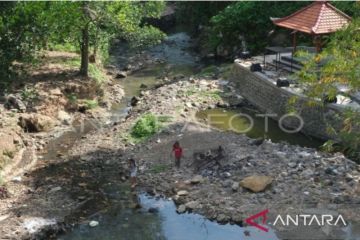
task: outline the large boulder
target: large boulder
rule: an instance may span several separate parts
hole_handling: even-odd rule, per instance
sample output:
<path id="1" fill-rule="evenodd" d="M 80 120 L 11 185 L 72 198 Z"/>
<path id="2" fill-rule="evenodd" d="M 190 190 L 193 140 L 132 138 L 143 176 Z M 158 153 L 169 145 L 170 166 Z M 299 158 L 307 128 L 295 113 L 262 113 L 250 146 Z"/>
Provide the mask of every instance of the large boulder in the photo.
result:
<path id="1" fill-rule="evenodd" d="M 55 124 L 56 126 L 55 120 L 50 117 L 44 115 L 38 114 L 24 114 L 19 117 L 19 124 L 25 131 L 30 132 L 40 132 L 45 131 L 45 132 L 49 131 L 54 128 Z"/>
<path id="2" fill-rule="evenodd" d="M 259 192 L 263 191 L 272 183 L 273 179 L 270 177 L 268 176 L 254 175 L 245 178 L 240 182 L 240 186 L 241 186 L 254 192 Z"/>

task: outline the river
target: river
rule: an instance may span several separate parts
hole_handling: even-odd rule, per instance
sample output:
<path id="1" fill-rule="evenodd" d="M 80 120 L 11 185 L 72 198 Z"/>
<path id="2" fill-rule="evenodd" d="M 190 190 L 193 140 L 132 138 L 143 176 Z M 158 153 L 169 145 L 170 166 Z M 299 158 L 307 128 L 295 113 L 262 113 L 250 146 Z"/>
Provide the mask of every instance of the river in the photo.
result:
<path id="1" fill-rule="evenodd" d="M 169 199 L 151 197 L 141 192 L 137 194 L 132 193 L 127 185 L 120 185 L 110 184 L 105 191 L 111 200 L 111 206 L 107 209 L 85 221 L 80 223 L 71 231 L 58 237 L 63 240 L 78 239 L 100 239 L 104 240 L 111 239 L 167 239 L 171 240 L 194 239 L 203 239 L 214 240 L 223 239 L 232 240 L 245 238 L 250 240 L 265 239 L 277 239 L 276 235 L 271 231 L 265 235 L 252 227 L 245 228 L 238 225 L 227 224 L 223 225 L 210 221 L 199 215 L 190 213 L 182 214 L 177 214 L 175 204 Z M 136 72 L 121 81 L 125 91 L 125 96 L 121 102 L 112 107 L 113 121 L 116 121 L 125 116 L 130 108 L 129 103 L 131 97 L 138 95 L 140 91 L 140 84 L 146 84 L 149 88 L 157 83 L 159 75 L 166 69 L 170 77 L 179 74 L 189 76 L 199 71 L 204 65 L 198 61 L 198 57 L 189 50 L 192 43 L 190 38 L 184 33 L 176 33 L 168 36 L 167 40 L 150 50 L 151 56 L 166 60 L 165 62 L 156 64 Z M 318 147 L 320 143 L 301 134 L 283 134 L 275 122 L 271 121 L 268 134 L 264 132 L 264 120 L 256 120 L 253 129 L 246 134 L 254 138 L 264 137 L 276 141 L 286 141 L 292 144 L 310 147 Z M 93 128 L 90 124 L 85 124 L 84 131 L 69 131 L 50 143 L 46 154 L 41 157 L 45 159 L 54 158 L 59 152 L 65 154 L 69 146 L 79 139 Z M 201 119 L 212 113 L 223 113 L 223 124 L 212 125 L 222 130 L 229 130 L 228 119 L 239 113 L 254 114 L 245 109 L 230 110 L 220 109 L 213 109 L 197 113 L 197 117 Z M 234 120 L 235 131 L 241 131 L 249 124 L 246 119 L 237 116 Z M 95 220 L 99 222 L 98 226 L 93 228 L 89 226 L 88 220 Z M 135 202 L 142 205 L 142 209 L 134 209 L 130 206 Z M 74 126 L 76 130 L 82 126 Z"/>

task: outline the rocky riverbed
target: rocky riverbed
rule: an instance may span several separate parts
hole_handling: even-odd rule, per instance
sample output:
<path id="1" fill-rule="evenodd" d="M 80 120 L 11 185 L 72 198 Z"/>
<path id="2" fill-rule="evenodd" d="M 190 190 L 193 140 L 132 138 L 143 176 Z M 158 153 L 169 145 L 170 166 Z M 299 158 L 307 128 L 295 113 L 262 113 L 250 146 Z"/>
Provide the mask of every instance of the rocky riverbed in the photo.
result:
<path id="1" fill-rule="evenodd" d="M 264 209 L 270 208 L 277 212 L 292 209 L 291 211 L 309 207 L 335 210 L 345 216 L 347 221 L 358 221 L 359 215 L 356 208 L 335 208 L 340 205 L 357 206 L 360 202 L 360 167 L 340 154 L 330 154 L 321 152 L 315 149 L 257 139 L 251 139 L 244 135 L 212 128 L 208 119 L 198 119 L 195 114 L 201 110 L 218 107 L 225 109 L 231 107 L 247 106 L 246 102 L 237 92 L 233 85 L 218 68 L 215 74 L 211 74 L 206 78 L 200 75 L 190 77 L 180 74 L 170 77 L 166 74 L 159 76 L 158 83 L 154 86 L 143 85 L 139 95 L 132 98 L 130 111 L 126 118 L 114 118 L 111 125 L 105 124 L 111 115 L 109 111 L 89 111 L 94 128 L 74 141 L 61 143 L 66 152 L 54 152 L 49 155 L 34 154 L 44 148 L 57 135 L 53 132 L 26 134 L 19 139 L 17 135 L 24 134 L 15 121 L 12 121 L 16 135 L 6 135 L 14 139 L 12 149 L 24 149 L 25 156 L 44 157 L 45 161 L 39 161 L 30 169 L 7 182 L 8 196 L 1 201 L 0 216 L 0 236 L 5 239 L 47 239 L 56 238 L 57 233 L 69 230 L 77 223 L 87 223 L 91 225 L 91 219 L 105 211 L 114 203 L 110 198 L 114 193 L 108 190 L 122 187 L 124 195 L 120 201 L 126 208 L 137 208 L 141 206 L 128 199 L 132 197 L 128 183 L 128 158 L 132 157 L 137 161 L 139 169 L 139 184 L 136 191 L 145 191 L 154 195 L 172 198 L 176 204 L 178 213 L 195 212 L 222 223 L 231 222 L 243 224 L 244 219 Z M 149 113 L 157 116 L 162 126 L 159 132 L 147 139 L 134 139 L 130 133 L 136 121 L 142 116 Z M 121 80 L 108 83 L 103 95 L 108 95 L 109 103 L 119 101 L 123 93 L 120 86 Z M 179 140 L 185 152 L 180 169 L 174 168 L 174 160 L 171 154 L 172 144 Z M 6 110 L 5 118 L 18 120 L 18 115 L 10 114 L 12 110 Z M 26 138 L 37 139 L 34 144 L 27 146 Z M 116 77 L 117 73 L 112 70 L 108 73 Z M 104 110 L 109 105 L 104 101 Z M 65 90 L 60 88 L 61 94 Z M 66 126 L 65 122 L 59 126 Z M 55 113 L 62 109 L 56 109 Z"/>
<path id="2" fill-rule="evenodd" d="M 360 170 L 358 165 L 347 159 L 341 154 L 327 154 L 314 149 L 267 141 L 254 140 L 242 135 L 229 132 L 222 132 L 199 124 L 193 116 L 199 109 L 226 104 L 226 98 L 221 99 L 221 104 L 218 98 L 204 92 L 218 91 L 224 95 L 232 89 L 231 84 L 223 85 L 223 81 L 188 79 L 163 86 L 154 90 L 142 92 L 137 105 L 132 109 L 131 114 L 124 122 L 104 131 L 90 136 L 74 148 L 72 152 L 75 156 L 86 156 L 85 161 L 104 161 L 115 169 L 120 168 L 121 179 L 125 181 L 127 158 L 134 157 L 137 161 L 140 169 L 139 176 L 140 183 L 138 188 L 156 195 L 170 197 L 178 204 L 178 212 L 193 211 L 220 222 L 230 222 L 240 223 L 250 215 L 267 208 L 280 212 L 290 207 L 297 209 L 315 208 L 336 209 L 349 220 L 357 221 L 359 216 L 351 208 L 339 209 L 334 206 L 345 205 L 357 206 L 360 202 L 359 190 Z M 124 137 L 139 116 L 149 112 L 162 116 L 173 116 L 159 134 L 136 145 Z M 175 141 L 180 141 L 184 151 L 181 169 L 176 169 L 170 152 Z M 103 152 L 111 153 L 111 158 L 100 154 Z M 219 158 L 218 150 L 219 146 L 224 149 Z M 189 95 L 184 94 L 190 89 L 196 93 Z M 218 156 L 218 164 L 214 161 Z"/>

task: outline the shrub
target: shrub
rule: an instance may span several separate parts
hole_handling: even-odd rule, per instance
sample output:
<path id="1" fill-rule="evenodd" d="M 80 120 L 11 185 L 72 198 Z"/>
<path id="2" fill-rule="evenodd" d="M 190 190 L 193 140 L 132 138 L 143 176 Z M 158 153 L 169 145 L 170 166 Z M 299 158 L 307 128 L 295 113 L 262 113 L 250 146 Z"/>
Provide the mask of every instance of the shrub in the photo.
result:
<path id="1" fill-rule="evenodd" d="M 137 120 L 131 131 L 131 135 L 136 138 L 145 138 L 149 137 L 158 132 L 161 126 L 155 115 L 151 114 L 145 114 Z"/>

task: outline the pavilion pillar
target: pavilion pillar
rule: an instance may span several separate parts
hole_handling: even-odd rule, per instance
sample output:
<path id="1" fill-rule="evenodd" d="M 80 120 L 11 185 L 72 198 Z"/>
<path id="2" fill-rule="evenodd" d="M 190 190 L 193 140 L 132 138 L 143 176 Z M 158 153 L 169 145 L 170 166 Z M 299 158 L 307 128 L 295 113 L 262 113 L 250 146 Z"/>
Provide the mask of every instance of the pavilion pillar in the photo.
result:
<path id="1" fill-rule="evenodd" d="M 296 50 L 297 42 L 297 34 L 296 36 L 297 31 L 294 31 L 293 34 L 293 55 L 295 53 L 297 49 Z"/>
<path id="2" fill-rule="evenodd" d="M 316 48 L 316 53 L 320 53 L 322 48 L 322 40 L 321 35 L 314 35 L 313 42 Z"/>

